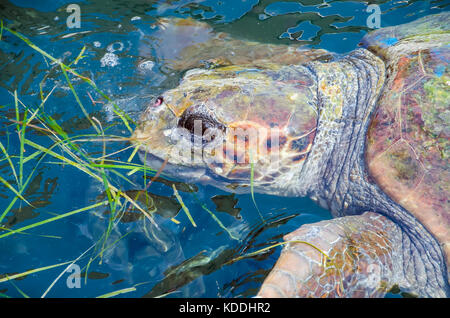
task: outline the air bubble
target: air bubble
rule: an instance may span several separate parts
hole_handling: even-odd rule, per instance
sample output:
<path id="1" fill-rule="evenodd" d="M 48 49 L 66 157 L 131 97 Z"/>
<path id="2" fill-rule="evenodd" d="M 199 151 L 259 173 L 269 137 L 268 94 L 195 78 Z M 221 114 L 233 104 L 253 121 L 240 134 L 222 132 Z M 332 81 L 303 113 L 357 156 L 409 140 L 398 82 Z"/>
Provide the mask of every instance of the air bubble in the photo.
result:
<path id="1" fill-rule="evenodd" d="M 149 60 L 150 61 L 145 61 L 141 63 L 140 63 L 138 67 L 141 69 L 146 70 L 151 70 L 154 66 L 154 62 Z"/>
<path id="2" fill-rule="evenodd" d="M 102 58 L 100 61 L 101 63 L 101 67 L 106 67 L 104 66 L 113 67 L 119 64 L 117 55 L 116 55 L 113 53 L 106 53 Z"/>
<path id="3" fill-rule="evenodd" d="M 114 42 L 107 47 L 107 51 L 112 53 L 117 51 L 121 52 L 124 48 L 124 44 L 121 42 Z"/>

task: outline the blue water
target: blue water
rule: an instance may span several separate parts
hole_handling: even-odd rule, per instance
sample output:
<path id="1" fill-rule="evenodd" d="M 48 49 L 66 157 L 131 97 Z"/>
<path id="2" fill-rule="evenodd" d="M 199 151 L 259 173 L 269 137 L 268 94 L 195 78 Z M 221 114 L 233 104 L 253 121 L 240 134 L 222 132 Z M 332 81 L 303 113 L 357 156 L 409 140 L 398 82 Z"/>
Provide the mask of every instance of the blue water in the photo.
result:
<path id="1" fill-rule="evenodd" d="M 236 195 L 239 216 L 217 211 L 211 197 L 229 194 L 212 187 L 200 186 L 194 195 L 188 192 L 179 192 L 198 226 L 194 228 L 183 212 L 177 214 L 178 225 L 166 217 L 155 215 L 158 228 L 143 219 L 127 223 L 120 222 L 112 231 L 108 242 L 111 246 L 100 259 L 89 262 L 90 258 L 96 255 L 95 246 L 108 226 L 107 207 L 94 209 L 5 237 L 0 237 L 0 273 L 9 275 L 77 259 L 76 264 L 92 275 L 82 281 L 81 288 L 69 288 L 66 281 L 70 274 L 64 273 L 48 292 L 47 297 L 93 297 L 133 286 L 135 290 L 119 297 L 140 297 L 144 295 L 175 297 L 252 297 L 279 255 L 280 247 L 260 257 L 225 264 L 233 258 L 280 241 L 283 235 L 306 223 L 311 223 L 331 218 L 329 212 L 320 208 L 307 198 L 285 198 L 256 194 L 255 199 L 268 225 L 264 227 L 250 195 Z M 352 51 L 366 32 L 367 3 L 359 1 L 329 1 L 315 0 L 293 1 L 211 1 L 100 1 L 49 1 L 16 0 L 2 1 L 0 13 L 3 24 L 21 33 L 49 54 L 68 64 L 74 60 L 85 45 L 84 57 L 74 67 L 78 73 L 88 77 L 135 121 L 153 97 L 177 84 L 180 74 L 170 71 L 154 55 L 155 29 L 152 25 L 158 17 L 172 16 L 189 17 L 209 22 L 216 30 L 227 32 L 239 38 L 276 43 L 299 43 L 340 53 Z M 93 132 L 71 92 L 59 67 L 4 29 L 0 46 L 0 141 L 10 155 L 20 154 L 20 143 L 16 131 L 14 90 L 22 103 L 34 109 L 40 105 L 40 82 L 45 95 L 54 90 L 43 107 L 70 136 Z M 32 173 L 31 181 L 23 194 L 33 207 L 18 199 L 2 221 L 0 234 L 99 202 L 104 191 L 103 184 L 69 165 L 62 165 L 49 156 L 37 164 L 37 157 L 24 164 L 24 180 Z M 112 110 L 112 106 L 89 86 L 69 74 L 78 95 L 87 112 L 99 120 L 108 134 L 129 137 L 129 132 Z M 381 8 L 381 27 L 405 23 L 426 15 L 447 10 L 446 1 L 377 1 Z M 59 267 L 41 271 L 11 282 L 0 282 L 0 297 L 41 297 L 66 266 Z M 134 173 L 128 178 L 134 185 L 110 173 L 115 184 L 126 190 L 137 190 L 145 187 L 142 173 Z M 67 4 L 78 3 L 81 9 L 81 29 L 67 29 Z M 0 183 L 0 214 L 8 207 L 16 194 Z M 15 178 L 3 152 L 0 157 L 0 176 L 14 185 Z M 25 136 L 33 142 L 48 147 L 52 144 L 49 138 L 29 128 Z M 154 182 L 149 192 L 171 199 L 172 189 L 162 183 Z M 82 143 L 85 153 L 101 155 L 102 143 Z M 238 240 L 232 239 L 199 204 L 205 204 Z M 127 146 L 126 142 L 107 143 L 107 152 L 112 153 Z M 115 159 L 125 161 L 131 156 L 132 149 L 116 154 Z M 170 275 L 168 269 L 181 264 L 176 275 Z M 35 152 L 31 147 L 25 145 L 25 157 Z M 13 163 L 18 171 L 19 158 L 13 157 Z M 88 93 L 96 100 L 105 103 L 92 103 Z M 136 156 L 132 162 L 140 163 Z"/>

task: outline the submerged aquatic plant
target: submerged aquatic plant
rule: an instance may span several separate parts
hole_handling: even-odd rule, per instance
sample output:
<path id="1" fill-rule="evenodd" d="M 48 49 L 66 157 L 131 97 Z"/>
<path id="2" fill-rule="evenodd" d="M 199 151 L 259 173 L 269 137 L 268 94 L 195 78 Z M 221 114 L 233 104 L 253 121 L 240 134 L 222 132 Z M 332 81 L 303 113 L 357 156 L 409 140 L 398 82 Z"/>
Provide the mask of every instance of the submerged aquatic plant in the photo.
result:
<path id="1" fill-rule="evenodd" d="M 9 138 L 6 146 L 0 142 L 1 157 L 0 163 L 5 162 L 4 167 L 9 167 L 14 180 L 8 180 L 0 176 L 0 182 L 11 192 L 12 198 L 8 205 L 0 214 L 0 239 L 15 235 L 37 235 L 57 239 L 61 237 L 45 234 L 36 234 L 28 231 L 72 216 L 106 208 L 107 221 L 102 235 L 87 249 L 75 259 L 32 269 L 0 278 L 0 283 L 7 282 L 33 274 L 66 266 L 44 291 L 41 297 L 46 297 L 58 281 L 71 265 L 82 260 L 86 262 L 83 268 L 86 283 L 89 269 L 94 262 L 102 264 L 105 254 L 113 249 L 120 241 L 131 233 L 133 228 L 118 237 L 111 236 L 119 223 L 133 211 L 143 215 L 143 222 L 148 221 L 156 228 L 155 214 L 159 214 L 156 197 L 147 191 L 154 182 L 161 182 L 167 158 L 158 170 L 148 167 L 144 159 L 142 164 L 133 162 L 140 146 L 127 145 L 132 139 L 108 133 L 112 126 L 121 125 L 132 133 L 135 122 L 103 92 L 97 86 L 91 79 L 78 73 L 73 67 L 84 57 L 86 47 L 83 47 L 77 56 L 71 63 L 65 64 L 34 44 L 29 39 L 1 24 L 0 40 L 4 30 L 17 37 L 34 50 L 58 65 L 66 83 L 85 119 L 91 132 L 80 134 L 71 133 L 53 116 L 46 112 L 44 106 L 56 87 L 45 95 L 43 89 L 46 76 L 40 83 L 40 104 L 34 108 L 26 105 L 19 97 L 16 90 L 12 95 L 14 99 L 14 118 L 6 118 L 15 128 L 19 141 L 19 150 L 17 154 L 12 154 L 9 148 Z M 254 194 L 254 164 L 251 157 L 250 187 L 251 199 L 262 221 L 261 225 L 253 230 L 245 237 L 235 230 L 230 230 L 207 205 L 198 198 L 195 187 L 180 183 L 166 181 L 162 182 L 172 188 L 178 207 L 174 214 L 167 217 L 176 224 L 182 223 L 174 217 L 182 209 L 194 229 L 197 225 L 191 212 L 184 202 L 178 190 L 190 193 L 198 204 L 212 219 L 217 225 L 230 239 L 238 242 L 239 246 L 233 249 L 219 249 L 208 254 L 202 250 L 198 255 L 167 271 L 164 279 L 155 285 L 147 295 L 154 297 L 164 297 L 201 275 L 206 275 L 225 266 L 246 259 L 261 259 L 274 252 L 274 248 L 289 243 L 297 243 L 308 244 L 323 254 L 325 260 L 329 258 L 324 252 L 307 242 L 286 242 L 270 241 L 263 243 L 263 247 L 253 252 L 246 252 L 252 247 L 260 247 L 254 244 L 255 238 L 265 229 L 287 222 L 291 217 L 279 220 L 275 218 L 265 220 L 256 202 Z M 31 208 L 37 208 L 34 202 L 28 200 L 26 194 L 38 169 L 44 164 L 72 167 L 76 171 L 98 181 L 104 191 L 103 196 L 94 203 L 63 213 L 46 212 L 53 216 L 22 226 L 6 226 L 3 222 L 16 205 L 25 205 Z M 113 110 L 120 120 L 105 127 L 99 119 L 88 112 L 73 85 L 69 74 L 84 82 L 115 108 Z M 137 291 L 137 287 L 149 282 L 144 282 L 103 294 L 98 297 L 111 297 Z M 101 143 L 101 152 L 99 156 L 90 154 L 86 145 Z M 47 144 L 33 140 L 28 135 L 29 130 L 47 137 Z M 148 232 L 144 222 L 142 225 L 147 236 L 162 244 L 166 252 L 165 244 L 153 231 Z M 132 181 L 129 177 L 142 173 L 144 181 L 142 187 Z M 130 152 L 124 160 L 112 159 L 116 154 Z M 111 144 L 119 145 L 120 149 L 108 153 L 106 147 Z M 138 190 L 127 190 L 116 178 L 126 184 Z M 24 297 L 29 296 L 15 285 L 15 289 Z M 146 183 L 147 176 L 152 179 Z M 9 295 L 0 293 L 4 298 Z M 31 148 L 31 154 L 26 153 Z"/>
<path id="2" fill-rule="evenodd" d="M 11 193 L 12 199 L 4 210 L 0 212 L 0 239 L 15 235 L 37 235 L 52 238 L 61 238 L 56 236 L 35 234 L 28 231 L 78 214 L 87 213 L 102 208 L 107 208 L 107 223 L 103 233 L 92 246 L 75 259 L 28 270 L 24 272 L 4 276 L 0 282 L 12 282 L 18 278 L 68 265 L 49 285 L 41 297 L 46 297 L 55 284 L 71 265 L 80 260 L 88 261 L 83 269 L 86 273 L 94 260 L 101 264 L 105 253 L 113 248 L 122 239 L 129 234 L 131 230 L 111 243 L 110 238 L 113 231 L 125 214 L 131 210 L 142 213 L 153 226 L 159 227 L 153 217 L 157 209 L 150 196 L 144 194 L 144 200 L 147 204 L 142 204 L 139 196 L 147 191 L 150 186 L 163 172 L 164 164 L 158 171 L 147 166 L 144 160 L 143 164 L 132 162 L 139 148 L 139 146 L 126 145 L 130 138 L 106 133 L 116 123 L 106 127 L 95 117 L 88 113 L 73 85 L 69 74 L 86 83 L 114 107 L 113 111 L 120 119 L 119 124 L 124 126 L 129 132 L 133 132 L 134 121 L 102 91 L 97 86 L 91 79 L 78 73 L 73 67 L 84 57 L 85 46 L 71 63 L 65 64 L 34 44 L 25 36 L 3 25 L 1 20 L 0 41 L 4 31 L 8 32 L 24 42 L 31 48 L 59 66 L 63 76 L 82 113 L 92 129 L 93 133 L 69 134 L 58 121 L 45 111 L 44 105 L 51 96 L 55 87 L 46 95 L 42 92 L 46 76 L 39 84 L 41 101 L 35 109 L 22 102 L 15 90 L 13 94 L 15 117 L 6 119 L 15 127 L 20 146 L 18 154 L 11 154 L 9 147 L 9 138 L 6 146 L 0 142 L 1 157 L 0 162 L 5 162 L 9 168 L 13 177 L 13 181 L 0 177 L 0 181 Z M 5 226 L 4 221 L 15 206 L 25 204 L 31 208 L 37 208 L 24 196 L 38 170 L 43 164 L 69 166 L 97 181 L 103 186 L 105 197 L 97 202 L 63 213 L 46 212 L 54 216 L 22 226 Z M 135 188 L 139 186 L 128 178 L 136 173 L 143 173 L 144 177 L 148 174 L 153 175 L 151 181 L 134 194 L 124 189 L 124 186 L 115 181 L 113 177 L 117 177 Z M 175 196 L 192 225 L 197 225 L 173 183 L 172 187 Z M 102 143 L 101 156 L 95 157 L 88 153 L 85 144 Z M 110 297 L 135 291 L 139 283 L 131 287 L 117 290 L 104 294 L 98 297 Z M 49 145 L 31 140 L 26 132 L 33 131 L 48 137 Z M 231 238 L 236 239 L 223 224 L 204 204 L 200 203 L 203 209 L 209 213 L 221 228 L 228 232 Z M 112 156 L 125 151 L 132 151 L 127 160 L 112 160 Z M 107 153 L 107 144 L 126 144 L 125 146 L 111 153 Z M 24 297 L 29 296 L 14 285 L 17 291 Z M 174 223 L 179 224 L 175 217 L 170 217 Z M 31 154 L 26 153 L 27 149 L 32 149 Z M 0 296 L 9 297 L 3 292 Z"/>

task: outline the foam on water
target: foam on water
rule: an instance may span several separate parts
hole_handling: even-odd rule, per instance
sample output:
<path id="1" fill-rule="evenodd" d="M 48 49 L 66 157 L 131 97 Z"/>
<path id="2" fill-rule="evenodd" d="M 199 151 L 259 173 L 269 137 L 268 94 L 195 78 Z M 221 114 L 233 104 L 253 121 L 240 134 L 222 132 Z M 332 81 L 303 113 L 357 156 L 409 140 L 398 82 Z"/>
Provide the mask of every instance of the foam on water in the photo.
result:
<path id="1" fill-rule="evenodd" d="M 100 61 L 101 63 L 101 67 L 106 67 L 104 66 L 113 67 L 119 64 L 118 56 L 116 54 L 109 52 L 102 57 Z"/>

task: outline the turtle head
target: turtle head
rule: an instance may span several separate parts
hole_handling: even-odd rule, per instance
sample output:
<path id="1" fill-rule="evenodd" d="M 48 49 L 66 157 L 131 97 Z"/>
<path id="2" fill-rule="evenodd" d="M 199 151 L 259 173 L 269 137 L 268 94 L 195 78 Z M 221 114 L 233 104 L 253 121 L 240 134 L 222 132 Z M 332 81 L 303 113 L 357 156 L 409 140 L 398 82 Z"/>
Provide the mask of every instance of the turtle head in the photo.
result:
<path id="1" fill-rule="evenodd" d="M 140 124 L 134 133 L 133 140 L 140 148 L 141 158 L 157 170 L 164 160 L 168 160 L 163 173 L 191 181 L 209 183 L 221 188 L 243 189 L 249 186 L 253 175 L 253 185 L 257 191 L 276 194 L 287 188 L 291 183 L 298 183 L 300 170 L 311 148 L 316 129 L 318 113 L 315 82 L 312 75 L 307 68 L 300 66 L 282 66 L 267 64 L 264 68 L 249 66 L 230 66 L 211 69 L 194 69 L 187 72 L 178 87 L 167 91 L 150 104 L 142 116 Z"/>

